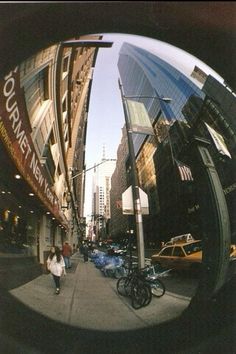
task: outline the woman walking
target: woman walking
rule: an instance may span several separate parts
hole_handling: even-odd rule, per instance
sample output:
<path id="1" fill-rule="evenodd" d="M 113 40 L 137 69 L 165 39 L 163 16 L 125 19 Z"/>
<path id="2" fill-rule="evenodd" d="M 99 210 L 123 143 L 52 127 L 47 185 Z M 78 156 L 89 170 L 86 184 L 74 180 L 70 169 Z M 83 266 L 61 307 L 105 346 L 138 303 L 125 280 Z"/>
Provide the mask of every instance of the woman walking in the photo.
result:
<path id="1" fill-rule="evenodd" d="M 56 294 L 59 294 L 60 292 L 60 278 L 63 274 L 66 275 L 65 267 L 65 263 L 63 257 L 59 248 L 54 246 L 50 248 L 50 253 L 47 260 L 47 267 L 48 269 L 51 273 L 53 277 L 55 283 L 56 289 Z"/>

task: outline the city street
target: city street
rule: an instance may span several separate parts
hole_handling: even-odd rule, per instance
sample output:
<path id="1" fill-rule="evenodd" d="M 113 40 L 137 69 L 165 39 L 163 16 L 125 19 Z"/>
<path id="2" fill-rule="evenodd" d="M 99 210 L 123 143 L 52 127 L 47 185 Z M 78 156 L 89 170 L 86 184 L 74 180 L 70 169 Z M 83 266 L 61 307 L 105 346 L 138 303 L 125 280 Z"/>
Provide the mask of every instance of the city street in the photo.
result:
<path id="1" fill-rule="evenodd" d="M 173 270 L 170 270 L 162 274 L 164 276 L 159 275 L 165 284 L 167 292 L 171 293 L 171 296 L 177 297 L 180 296 L 185 298 L 190 301 L 195 294 L 198 284 L 199 280 L 199 276 L 191 274 L 187 272 L 177 272 Z M 145 265 L 151 265 L 151 255 L 155 254 L 160 251 L 156 249 L 145 249 Z M 135 249 L 132 253 L 132 263 L 137 265 L 137 252 Z M 103 252 L 106 253 L 107 249 L 103 247 L 98 248 Z M 129 255 L 127 255 L 123 258 L 128 262 L 129 260 Z"/>
<path id="2" fill-rule="evenodd" d="M 84 263 L 81 256 L 77 253 L 72 256 L 72 268 L 62 280 L 61 295 L 55 295 L 53 282 L 50 274 L 44 274 L 27 283 L 12 289 L 8 292 L 1 289 L 1 301 L 5 302 L 1 309 L 1 353 L 22 354 L 51 354 L 55 349 L 55 342 L 59 354 L 95 353 L 112 354 L 123 354 L 164 353 L 199 354 L 220 353 L 217 342 L 214 338 L 219 339 L 221 335 L 227 338 L 231 338 L 233 329 L 230 323 L 230 312 L 225 316 L 224 302 L 226 298 L 232 311 L 232 285 L 214 301 L 209 303 L 190 306 L 190 298 L 181 295 L 181 288 L 183 293 L 190 295 L 190 291 L 194 291 L 195 284 L 176 277 L 163 278 L 166 288 L 166 293 L 161 299 L 153 298 L 149 305 L 138 310 L 133 309 L 129 299 L 118 295 L 116 289 L 116 280 L 104 277 L 100 270 L 96 268 L 92 262 Z M 227 351 L 231 341 L 222 343 L 225 353 L 232 353 L 232 347 Z M 211 342 L 207 343 L 210 335 Z"/>
<path id="3" fill-rule="evenodd" d="M 91 261 L 84 263 L 81 255 L 75 254 L 73 257 L 73 266 L 72 270 L 68 270 L 65 278 L 62 278 L 62 288 L 60 296 L 55 296 L 51 276 L 47 274 L 45 274 L 24 285 L 10 291 L 12 295 L 36 312 L 67 325 L 94 330 L 105 331 L 130 330 L 147 327 L 158 324 L 177 317 L 188 307 L 191 297 L 184 295 L 188 292 L 193 291 L 193 285 L 191 288 L 186 281 L 181 291 L 175 293 L 174 288 L 178 288 L 178 284 L 183 282 L 177 278 L 169 277 L 169 281 L 163 278 L 163 282 L 169 284 L 166 289 L 166 294 L 160 299 L 153 297 L 149 305 L 138 310 L 132 308 L 130 298 L 123 297 L 118 294 L 116 288 L 117 279 L 106 277 L 103 274 Z M 172 287 L 172 291 L 168 290 Z"/>
<path id="4" fill-rule="evenodd" d="M 0 77 L 0 346 L 0 354 L 236 354 L 236 221 L 235 217 L 236 191 L 235 175 L 236 167 L 236 92 L 234 62 L 236 56 L 235 33 L 236 2 L 218 2 L 154 2 L 66 2 L 27 4 L 2 3 L 0 27 L 1 44 Z"/>
<path id="5" fill-rule="evenodd" d="M 168 291 L 173 294 L 171 295 L 174 296 L 182 296 L 187 298 L 185 299 L 191 299 L 194 295 L 198 285 L 199 280 L 198 277 L 186 272 L 177 272 L 173 270 L 169 270 L 163 278 L 161 276 L 161 278 L 164 282 Z M 156 253 L 155 251 L 151 250 L 146 250 L 145 253 L 146 258 L 145 259 L 146 264 L 150 264 L 150 255 Z M 137 261 L 137 256 L 134 255 L 133 258 L 134 262 Z"/>

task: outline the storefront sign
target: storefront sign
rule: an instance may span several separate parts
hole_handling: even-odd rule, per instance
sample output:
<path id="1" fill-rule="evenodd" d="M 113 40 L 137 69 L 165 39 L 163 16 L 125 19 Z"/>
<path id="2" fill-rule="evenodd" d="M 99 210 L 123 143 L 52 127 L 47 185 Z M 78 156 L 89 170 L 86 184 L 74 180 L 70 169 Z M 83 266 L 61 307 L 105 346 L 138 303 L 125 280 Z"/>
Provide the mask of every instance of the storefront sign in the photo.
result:
<path id="1" fill-rule="evenodd" d="M 56 196 L 50 188 L 39 159 L 35 150 L 31 135 L 31 128 L 25 103 L 25 100 L 23 90 L 20 86 L 19 69 L 17 66 L 16 68 L 3 78 L 5 79 L 0 82 L 0 136 L 16 166 L 21 174 L 44 204 L 58 219 L 64 218 L 59 212 L 58 200 Z"/>

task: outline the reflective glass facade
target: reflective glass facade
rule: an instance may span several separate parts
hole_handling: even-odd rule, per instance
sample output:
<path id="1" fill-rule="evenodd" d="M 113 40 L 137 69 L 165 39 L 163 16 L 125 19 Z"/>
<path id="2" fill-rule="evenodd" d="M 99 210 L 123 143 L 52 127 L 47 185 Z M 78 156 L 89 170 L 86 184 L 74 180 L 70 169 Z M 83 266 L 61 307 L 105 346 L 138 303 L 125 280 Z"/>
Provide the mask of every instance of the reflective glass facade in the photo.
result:
<path id="1" fill-rule="evenodd" d="M 137 98 L 136 100 L 143 102 L 149 114 L 151 121 L 154 122 L 160 113 L 160 109 L 164 116 L 168 121 L 185 120 L 181 110 L 191 95 L 195 95 L 204 98 L 204 93 L 189 79 L 186 76 L 169 64 L 155 55 L 143 49 L 127 43 L 124 43 L 120 51 L 118 67 L 123 86 L 124 94 L 127 96 L 131 96 L 166 97 L 171 98 L 171 102 L 167 103 L 156 98 Z M 145 138 L 145 136 L 137 133 L 134 137 L 135 152 L 137 153 L 141 145 Z"/>

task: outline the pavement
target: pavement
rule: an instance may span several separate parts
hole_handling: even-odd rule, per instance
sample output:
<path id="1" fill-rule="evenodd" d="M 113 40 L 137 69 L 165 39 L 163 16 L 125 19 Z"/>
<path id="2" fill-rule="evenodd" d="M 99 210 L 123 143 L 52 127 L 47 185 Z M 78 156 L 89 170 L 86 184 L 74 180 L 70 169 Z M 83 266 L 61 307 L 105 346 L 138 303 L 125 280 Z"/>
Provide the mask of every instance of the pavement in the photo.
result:
<path id="1" fill-rule="evenodd" d="M 170 290 L 166 280 L 166 292 L 162 298 L 153 298 L 149 305 L 137 310 L 133 309 L 129 298 L 118 295 L 116 288 L 117 279 L 107 278 L 95 266 L 91 261 L 84 263 L 82 257 L 78 252 L 72 256 L 72 268 L 67 271 L 67 275 L 61 279 L 61 293 L 57 296 L 51 274 L 41 274 L 33 279 L 13 288 L 0 288 L 0 354 L 131 354 L 222 354 L 231 354 L 236 353 L 235 318 L 236 309 L 234 297 L 236 289 L 236 281 L 227 285 L 215 300 L 205 304 L 195 302 L 189 297 L 179 295 Z"/>
<path id="2" fill-rule="evenodd" d="M 90 261 L 84 262 L 82 257 L 78 252 L 72 256 L 72 268 L 67 270 L 67 275 L 61 278 L 61 291 L 59 295 L 55 295 L 55 286 L 51 274 L 44 274 L 25 284 L 10 291 L 11 294 L 31 309 L 53 320 L 59 321 L 64 324 L 81 328 L 102 331 L 124 331 L 153 326 L 172 319 L 179 316 L 186 308 L 189 305 L 191 298 L 174 294 L 167 291 L 163 297 L 159 298 L 153 297 L 149 305 L 138 310 L 133 309 L 129 298 L 121 296 L 117 293 L 116 287 L 117 279 L 105 277 L 101 271 L 95 267 L 94 263 Z"/>

